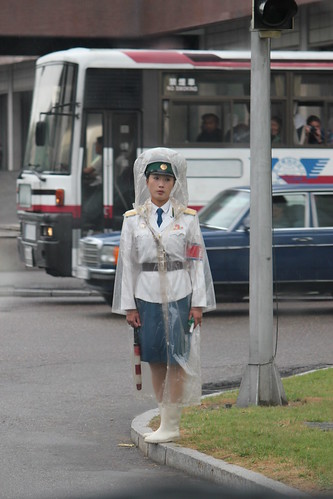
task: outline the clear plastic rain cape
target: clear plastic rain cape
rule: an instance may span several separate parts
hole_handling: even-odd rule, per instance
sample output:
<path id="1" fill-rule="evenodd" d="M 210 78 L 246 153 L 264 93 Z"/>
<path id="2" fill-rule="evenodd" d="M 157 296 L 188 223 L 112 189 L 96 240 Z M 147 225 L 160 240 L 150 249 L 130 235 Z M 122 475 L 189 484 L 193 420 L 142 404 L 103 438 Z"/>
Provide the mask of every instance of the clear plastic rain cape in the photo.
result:
<path id="1" fill-rule="evenodd" d="M 188 196 L 186 174 L 187 167 L 185 158 L 175 151 L 165 148 L 156 148 L 144 152 L 137 159 L 134 165 L 135 197 L 134 209 L 125 213 L 122 230 L 115 282 L 112 312 L 126 315 L 127 310 L 139 309 L 141 323 L 138 335 L 141 350 L 142 394 L 151 391 L 150 375 L 145 373 L 149 364 L 166 366 L 166 374 L 162 393 L 156 398 L 164 404 L 175 403 L 186 405 L 200 403 L 201 392 L 200 345 L 200 327 L 193 328 L 189 322 L 190 307 L 201 307 L 204 312 L 215 308 L 215 297 L 211 274 L 196 211 L 187 208 Z M 171 163 L 176 180 L 168 202 L 164 208 L 167 212 L 166 219 L 159 228 L 156 222 L 156 206 L 152 204 L 145 176 L 146 164 L 162 161 Z"/>

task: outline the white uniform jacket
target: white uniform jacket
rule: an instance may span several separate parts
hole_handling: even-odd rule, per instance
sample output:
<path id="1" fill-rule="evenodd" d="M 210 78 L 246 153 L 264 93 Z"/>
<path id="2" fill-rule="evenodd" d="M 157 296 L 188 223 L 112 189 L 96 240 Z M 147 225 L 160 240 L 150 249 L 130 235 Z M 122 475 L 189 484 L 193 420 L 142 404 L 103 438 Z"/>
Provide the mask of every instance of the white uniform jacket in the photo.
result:
<path id="1" fill-rule="evenodd" d="M 212 280 L 207 257 L 196 211 L 188 208 L 174 216 L 175 210 L 170 201 L 165 218 L 159 229 L 155 221 L 154 205 L 150 202 L 145 205 L 145 210 L 139 214 L 137 210 L 131 210 L 125 213 L 121 238 L 114 293 L 113 312 L 125 314 L 127 310 L 136 308 L 135 298 L 155 303 L 175 301 L 191 294 L 191 306 L 196 307 L 201 307 L 205 310 L 215 308 L 215 298 Z M 167 264 L 166 272 L 158 271 L 158 263 L 159 245 L 156 240 L 157 238 L 165 251 Z"/>

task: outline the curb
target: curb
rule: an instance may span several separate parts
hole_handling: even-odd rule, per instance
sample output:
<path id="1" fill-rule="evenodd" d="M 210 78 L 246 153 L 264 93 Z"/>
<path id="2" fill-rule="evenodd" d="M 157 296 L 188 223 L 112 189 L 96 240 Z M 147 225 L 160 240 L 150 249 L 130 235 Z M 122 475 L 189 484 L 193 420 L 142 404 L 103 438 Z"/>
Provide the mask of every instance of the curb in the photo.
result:
<path id="1" fill-rule="evenodd" d="M 28 297 L 51 297 L 55 298 L 64 297 L 100 297 L 101 295 L 97 292 L 93 290 L 67 289 L 44 289 L 18 288 L 0 288 L 0 296 Z"/>
<path id="2" fill-rule="evenodd" d="M 185 448 L 175 443 L 155 444 L 147 444 L 144 440 L 143 434 L 152 431 L 148 426 L 151 419 L 159 414 L 158 409 L 153 409 L 138 416 L 132 421 L 131 430 L 131 441 L 143 452 L 144 456 L 160 464 L 169 466 L 187 473 L 198 478 L 205 479 L 221 485 L 244 492 L 252 492 L 281 494 L 287 496 L 309 497 L 306 493 L 273 480 L 259 473 L 247 470 L 238 466 L 233 465 L 191 449 Z"/>

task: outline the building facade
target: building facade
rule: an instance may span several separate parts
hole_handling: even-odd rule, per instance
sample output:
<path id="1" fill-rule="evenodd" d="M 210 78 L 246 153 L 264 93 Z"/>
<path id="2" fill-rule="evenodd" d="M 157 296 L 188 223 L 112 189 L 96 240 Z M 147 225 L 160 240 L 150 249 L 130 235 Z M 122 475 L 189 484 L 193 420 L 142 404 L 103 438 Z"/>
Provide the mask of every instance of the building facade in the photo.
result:
<path id="1" fill-rule="evenodd" d="M 251 0 L 185 0 L 181 3 L 175 0 L 86 0 L 82 8 L 82 0 L 30 0 L 13 0 L 9 2 L 0 0 L 2 15 L 0 21 L 0 170 L 19 170 L 23 167 L 24 147 L 28 125 L 34 80 L 34 68 L 37 57 L 49 52 L 78 46 L 112 48 L 177 48 L 219 50 L 242 50 L 250 49 Z M 280 38 L 272 39 L 271 50 L 333 50 L 333 0 L 297 0 L 298 8 L 294 30 L 282 33 Z"/>

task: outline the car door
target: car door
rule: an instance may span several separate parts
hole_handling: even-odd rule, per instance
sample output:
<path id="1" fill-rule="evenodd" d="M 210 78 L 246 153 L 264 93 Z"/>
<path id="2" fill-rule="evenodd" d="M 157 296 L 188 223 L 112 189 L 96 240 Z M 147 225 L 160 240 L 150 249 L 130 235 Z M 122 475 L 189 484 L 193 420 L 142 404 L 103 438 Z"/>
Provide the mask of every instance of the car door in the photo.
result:
<path id="1" fill-rule="evenodd" d="M 313 243 L 314 241 L 313 253 L 315 274 L 314 276 L 317 281 L 333 281 L 333 192 L 312 192 L 310 198 L 311 203 L 313 220 Z"/>
<path id="2" fill-rule="evenodd" d="M 219 284 L 225 284 L 227 283 L 231 285 L 244 283 L 248 283 L 249 275 L 249 232 L 243 228 L 236 231 L 216 230 L 210 232 L 204 231 L 204 239 L 214 283 Z"/>
<path id="3" fill-rule="evenodd" d="M 273 196 L 273 235 L 272 239 L 273 261 L 273 271 L 274 281 L 283 286 L 290 286 L 294 284 L 297 288 L 302 285 L 318 279 L 320 264 L 316 256 L 316 252 L 318 235 L 312 226 L 311 197 L 309 192 L 298 192 L 287 192 Z M 284 198 L 284 220 L 278 219 L 274 204 L 281 204 L 281 198 Z"/>

